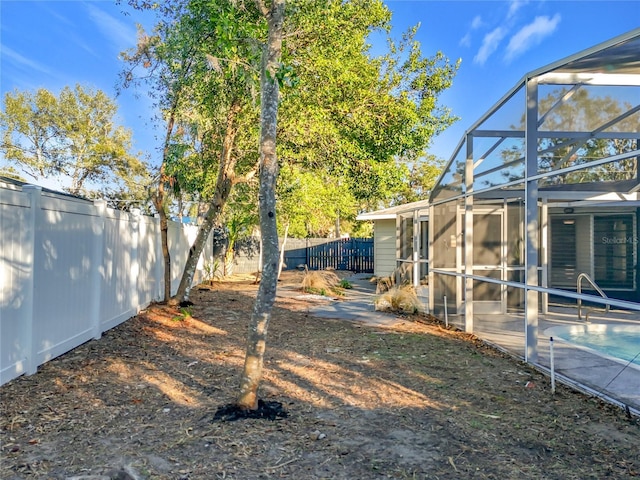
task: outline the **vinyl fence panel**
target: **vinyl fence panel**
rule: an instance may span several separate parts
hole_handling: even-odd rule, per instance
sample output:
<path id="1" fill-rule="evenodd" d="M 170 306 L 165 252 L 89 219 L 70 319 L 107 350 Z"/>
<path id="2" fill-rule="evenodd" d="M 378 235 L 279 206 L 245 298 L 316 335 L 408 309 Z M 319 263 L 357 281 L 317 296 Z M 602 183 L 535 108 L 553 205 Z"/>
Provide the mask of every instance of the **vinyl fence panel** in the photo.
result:
<path id="1" fill-rule="evenodd" d="M 31 202 L 29 195 L 11 190 L 0 190 L 0 384 L 26 372 L 31 342 L 31 332 L 25 327 L 27 319 L 31 318 L 33 303 L 32 299 L 33 231 L 29 226 L 34 223 L 30 218 L 32 212 L 30 208 Z"/>
<path id="2" fill-rule="evenodd" d="M 139 274 L 137 280 L 137 287 L 140 304 L 148 304 L 157 299 L 161 298 L 163 294 L 163 284 L 162 280 L 164 264 L 162 254 L 159 223 L 156 219 L 149 217 L 141 216 L 139 226 L 138 260 L 139 266 Z"/>
<path id="3" fill-rule="evenodd" d="M 92 228 L 95 210 L 93 205 L 54 198 L 43 194 L 32 208 L 36 208 L 35 213 L 36 225 L 34 257 L 34 288 L 33 325 L 35 357 L 37 364 L 41 364 L 92 338 L 93 327 L 89 313 L 91 309 L 91 290 L 92 270 L 98 268 L 92 257 Z"/>
<path id="4" fill-rule="evenodd" d="M 0 187 L 0 385 L 20 375 L 36 373 L 37 366 L 70 350 L 135 315 L 153 301 L 160 299 L 163 293 L 163 262 L 160 236 L 159 219 L 141 215 L 137 212 L 123 212 L 107 208 L 103 201 L 90 202 L 70 196 L 44 192 L 38 187 L 26 186 L 21 190 Z M 172 258 L 172 294 L 176 291 L 187 256 L 198 227 L 169 222 L 169 241 Z M 212 249 L 209 241 L 204 253 L 210 256 Z M 203 277 L 200 271 L 196 278 Z M 204 265 L 201 258 L 199 268 Z"/>
<path id="5" fill-rule="evenodd" d="M 113 210 L 109 210 L 105 216 L 103 236 L 104 240 L 103 255 L 101 268 L 100 303 L 100 322 L 102 331 L 109 329 L 136 314 L 141 303 L 131 296 L 137 292 L 137 275 L 138 271 L 136 263 L 138 256 L 134 249 L 138 247 L 137 236 L 138 221 L 132 213 Z"/>

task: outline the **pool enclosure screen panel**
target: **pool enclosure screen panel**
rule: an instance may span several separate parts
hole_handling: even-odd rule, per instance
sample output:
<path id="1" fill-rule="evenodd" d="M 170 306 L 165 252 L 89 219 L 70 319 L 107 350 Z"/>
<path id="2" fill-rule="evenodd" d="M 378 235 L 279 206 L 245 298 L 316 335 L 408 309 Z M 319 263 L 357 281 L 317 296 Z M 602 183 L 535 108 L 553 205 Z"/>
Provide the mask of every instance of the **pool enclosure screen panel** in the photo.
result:
<path id="1" fill-rule="evenodd" d="M 594 181 L 615 181 L 635 178 L 636 166 L 636 157 L 592 167 L 588 164 L 612 156 L 637 150 L 637 140 L 624 134 L 630 132 L 637 132 L 640 119 L 640 113 L 635 109 L 640 99 L 640 91 L 637 86 L 624 86 L 586 85 L 582 84 L 571 87 L 559 85 L 543 85 L 539 86 L 538 165 L 538 173 L 550 172 L 578 165 L 584 165 L 588 169 L 562 174 L 560 184 L 579 183 Z M 584 138 L 582 132 L 592 132 L 591 136 Z"/>
<path id="2" fill-rule="evenodd" d="M 429 222 L 425 220 L 421 220 L 420 223 L 419 258 L 420 261 L 419 266 L 419 275 L 420 283 L 424 284 L 428 283 L 428 274 L 429 266 L 428 262 L 429 256 Z"/>
<path id="3" fill-rule="evenodd" d="M 434 214 L 435 220 L 431 225 L 437 225 L 434 230 L 433 235 L 433 248 L 434 254 L 431 261 L 434 268 L 450 269 L 455 270 L 458 265 L 457 258 L 459 245 L 461 242 L 461 228 L 459 214 L 460 210 L 459 201 L 452 201 L 434 206 Z"/>
<path id="4" fill-rule="evenodd" d="M 412 259 L 413 247 L 413 234 L 414 236 L 413 218 L 412 214 L 400 215 L 399 227 L 400 231 L 399 240 L 400 238 L 399 253 L 399 259 L 409 261 Z"/>
<path id="5" fill-rule="evenodd" d="M 397 284 L 413 284 L 413 267 L 414 231 L 414 227 L 413 212 L 404 214 L 400 214 L 397 218 L 398 239 L 395 278 Z"/>
<path id="6" fill-rule="evenodd" d="M 397 238 L 397 245 L 395 279 L 398 284 L 411 284 L 415 286 L 428 283 L 429 235 L 427 213 L 413 210 L 403 213 L 399 213 L 396 218 Z"/>
<path id="7" fill-rule="evenodd" d="M 474 213 L 473 223 L 474 233 L 474 245 L 473 252 L 474 268 L 481 267 L 493 268 L 501 265 L 502 261 L 502 247 L 503 243 L 502 232 L 502 215 L 500 212 L 482 213 Z"/>
<path id="8" fill-rule="evenodd" d="M 503 262 L 503 217 L 501 209 L 488 212 L 474 212 L 473 219 L 473 275 L 487 277 L 497 280 L 502 280 Z M 477 313 L 490 313 L 502 311 L 502 294 L 503 288 L 502 284 L 474 281 L 473 295 L 474 299 L 474 308 Z"/>
<path id="9" fill-rule="evenodd" d="M 459 199 L 433 206 L 433 214 L 434 220 L 429 221 L 432 232 L 432 241 L 431 246 L 433 253 L 430 266 L 434 269 L 438 269 L 452 274 L 460 271 L 461 266 L 462 244 L 461 207 L 461 200 Z M 434 311 L 436 315 L 444 313 L 444 299 L 446 299 L 449 314 L 456 313 L 462 303 L 461 281 L 459 277 L 434 272 L 433 283 L 430 288 L 433 292 L 433 301 Z"/>

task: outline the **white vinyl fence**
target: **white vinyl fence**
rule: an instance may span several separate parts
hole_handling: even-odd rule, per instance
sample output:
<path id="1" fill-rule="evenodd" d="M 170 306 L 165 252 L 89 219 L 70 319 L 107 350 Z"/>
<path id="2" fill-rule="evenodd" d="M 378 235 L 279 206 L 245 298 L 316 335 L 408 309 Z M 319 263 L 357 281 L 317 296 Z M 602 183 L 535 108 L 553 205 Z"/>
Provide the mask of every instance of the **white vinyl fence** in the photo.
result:
<path id="1" fill-rule="evenodd" d="M 39 187 L 26 186 L 21 189 L 0 188 L 0 385 L 23 374 L 34 374 L 38 366 L 72 349 L 130 318 L 163 295 L 163 262 L 159 229 L 159 219 L 107 208 L 104 201 L 91 202 L 69 196 L 43 192 Z M 169 222 L 169 242 L 172 264 L 172 294 L 176 291 L 184 263 L 197 232 L 197 227 Z M 207 243 L 203 258 L 211 257 L 211 242 Z M 202 257 L 196 279 L 202 275 Z"/>

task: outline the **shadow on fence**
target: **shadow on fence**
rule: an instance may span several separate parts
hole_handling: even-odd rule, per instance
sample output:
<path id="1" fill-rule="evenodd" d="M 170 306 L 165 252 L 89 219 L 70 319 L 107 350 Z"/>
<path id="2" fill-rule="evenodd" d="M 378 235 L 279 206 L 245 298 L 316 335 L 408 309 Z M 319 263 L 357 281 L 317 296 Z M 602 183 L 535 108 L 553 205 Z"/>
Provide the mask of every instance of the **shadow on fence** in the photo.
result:
<path id="1" fill-rule="evenodd" d="M 31 185 L 21 188 L 0 188 L 0 385 L 20 375 L 35 373 L 39 365 L 72 349 L 126 320 L 162 296 L 164 266 L 159 231 L 159 219 L 142 215 L 138 212 L 124 212 L 107 208 L 105 201 L 93 202 L 67 195 L 59 195 Z M 184 263 L 197 232 L 197 227 L 170 222 L 168 235 L 172 261 L 172 293 L 177 289 Z M 202 257 L 210 259 L 212 247 L 209 241 Z M 203 266 L 201 258 L 196 279 L 200 278 Z"/>

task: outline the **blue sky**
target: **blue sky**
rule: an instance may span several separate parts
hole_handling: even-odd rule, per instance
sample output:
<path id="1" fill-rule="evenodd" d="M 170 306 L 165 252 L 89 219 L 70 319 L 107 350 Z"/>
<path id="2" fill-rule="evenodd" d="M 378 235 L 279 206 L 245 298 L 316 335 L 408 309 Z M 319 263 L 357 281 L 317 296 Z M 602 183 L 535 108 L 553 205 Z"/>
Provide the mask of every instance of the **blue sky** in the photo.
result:
<path id="1" fill-rule="evenodd" d="M 468 127 L 496 102 L 528 72 L 631 30 L 640 26 L 640 0 L 578 1 L 540 0 L 500 1 L 386 0 L 393 13 L 394 33 L 398 36 L 410 26 L 420 23 L 418 37 L 425 55 L 432 55 L 439 50 L 453 61 L 462 58 L 462 64 L 451 89 L 441 96 L 441 103 L 462 119 L 433 142 L 432 153 L 447 159 Z M 136 39 L 136 23 L 152 26 L 152 17 L 115 4 L 112 0 L 68 0 L 64 1 L 0 0 L 0 93 L 43 87 L 56 92 L 66 85 L 80 84 L 100 89 L 114 97 L 122 64 L 118 58 L 119 52 L 134 46 Z M 134 131 L 135 149 L 148 152 L 153 162 L 157 162 L 159 145 L 149 121 L 152 114 L 150 101 L 126 91 L 118 98 L 120 122 Z"/>

